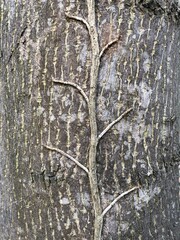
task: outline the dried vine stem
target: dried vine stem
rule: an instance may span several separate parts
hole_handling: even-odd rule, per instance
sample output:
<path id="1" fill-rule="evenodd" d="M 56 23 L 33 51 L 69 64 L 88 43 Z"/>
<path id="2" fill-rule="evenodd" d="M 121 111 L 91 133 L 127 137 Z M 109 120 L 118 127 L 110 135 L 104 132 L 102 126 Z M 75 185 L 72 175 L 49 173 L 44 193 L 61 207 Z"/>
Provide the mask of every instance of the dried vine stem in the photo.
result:
<path id="1" fill-rule="evenodd" d="M 80 17 L 72 16 L 66 13 L 65 14 L 67 18 L 75 20 L 81 22 L 85 25 L 88 30 L 89 35 L 91 43 L 91 57 L 90 80 L 90 86 L 89 99 L 81 87 L 74 83 L 70 82 L 53 80 L 54 83 L 57 83 L 71 86 L 77 89 L 84 98 L 88 104 L 89 117 L 90 125 L 90 130 L 89 157 L 88 156 L 89 169 L 84 166 L 77 160 L 68 154 L 61 150 L 52 146 L 42 145 L 46 148 L 52 151 L 56 151 L 74 162 L 82 169 L 88 174 L 90 186 L 93 208 L 95 217 L 94 222 L 94 240 L 101 240 L 101 236 L 103 224 L 103 219 L 107 212 L 114 206 L 116 202 L 124 196 L 128 194 L 139 187 L 135 187 L 123 193 L 116 198 L 103 210 L 101 205 L 100 192 L 98 186 L 96 159 L 97 155 L 97 149 L 98 141 L 119 121 L 128 113 L 133 109 L 131 108 L 126 111 L 120 116 L 106 127 L 98 137 L 97 129 L 96 106 L 96 99 L 97 85 L 99 73 L 100 63 L 101 58 L 105 52 L 111 46 L 119 40 L 119 37 L 113 40 L 106 45 L 100 52 L 99 48 L 98 32 L 96 27 L 95 4 L 95 0 L 87 0 L 88 12 L 88 22 L 84 19 Z"/>
<path id="2" fill-rule="evenodd" d="M 88 30 L 90 38 L 91 44 L 91 58 L 90 81 L 90 89 L 88 103 L 89 117 L 90 123 L 90 127 L 91 135 L 90 133 L 89 154 L 88 160 L 89 166 L 89 171 L 88 173 L 93 206 L 95 216 L 94 223 L 94 240 L 101 240 L 101 236 L 103 224 L 103 218 L 107 211 L 122 197 L 135 189 L 135 188 L 128 191 L 122 194 L 118 197 L 103 211 L 101 206 L 100 193 L 98 187 L 96 159 L 97 155 L 97 148 L 98 142 L 112 126 L 122 119 L 126 114 L 132 110 L 132 108 L 123 113 L 123 114 L 105 128 L 103 132 L 98 136 L 97 128 L 96 109 L 96 98 L 98 75 L 99 77 L 100 60 L 103 55 L 108 48 L 112 45 L 117 42 L 119 38 L 115 39 L 107 44 L 100 52 L 99 47 L 98 32 L 96 27 L 95 4 L 95 0 L 87 0 L 88 10 L 88 22 L 82 18 L 78 17 L 71 16 L 66 14 L 67 17 L 84 23 Z M 76 84 L 68 84 L 75 87 L 81 92 L 81 94 L 85 97 L 83 91 L 77 88 Z"/>
<path id="3" fill-rule="evenodd" d="M 88 30 L 91 42 L 92 58 L 91 56 L 92 62 L 90 76 L 90 86 L 89 101 L 88 108 L 89 112 L 90 128 L 91 131 L 89 149 L 89 160 L 88 158 L 89 166 L 89 175 L 90 188 L 92 197 L 93 207 L 95 213 L 94 230 L 94 240 L 101 240 L 101 233 L 102 229 L 103 219 L 101 215 L 102 214 L 102 210 L 98 185 L 96 169 L 97 143 L 98 143 L 97 130 L 96 107 L 96 97 L 97 81 L 98 79 L 100 62 L 99 47 L 98 35 L 96 27 L 95 6 L 95 0 L 87 0 L 88 10 L 88 22 L 82 18 L 73 16 L 66 14 L 66 17 L 82 22 Z"/>
<path id="4" fill-rule="evenodd" d="M 55 151 L 68 158 L 75 163 L 88 174 L 89 174 L 89 173 L 88 169 L 77 160 L 71 156 L 60 149 L 56 148 L 51 146 L 43 145 L 46 149 L 53 151 Z"/>
<path id="5" fill-rule="evenodd" d="M 107 49 L 114 44 L 119 40 L 119 37 L 111 41 L 106 45 L 105 44 L 105 48 L 104 46 L 100 53 L 99 56 L 101 58 Z"/>
<path id="6" fill-rule="evenodd" d="M 95 216 L 94 223 L 94 240 L 100 240 L 101 236 L 102 228 L 103 224 L 102 209 L 100 197 L 100 193 L 98 188 L 97 171 L 96 161 L 97 153 L 97 147 L 98 141 L 97 130 L 96 107 L 96 100 L 97 84 L 99 72 L 100 62 L 99 53 L 100 53 L 99 49 L 99 45 L 98 34 L 96 26 L 95 5 L 95 0 L 87 0 L 88 10 L 88 22 L 90 27 L 89 29 L 89 33 L 91 44 L 91 58 L 90 81 L 89 104 L 89 113 L 90 127 L 91 135 L 90 133 L 89 156 L 88 160 L 89 164 L 89 178 L 91 194 L 94 212 Z"/>
<path id="7" fill-rule="evenodd" d="M 139 188 L 140 187 L 135 186 L 137 187 L 133 187 L 133 188 L 129 190 L 124 192 L 114 199 L 111 203 L 112 204 L 110 204 L 106 207 L 102 213 L 102 217 L 104 217 L 106 214 L 116 203 L 118 201 L 123 197 L 126 195 L 127 195 L 133 191 Z"/>
<path id="8" fill-rule="evenodd" d="M 58 84 L 67 85 L 68 85 L 77 89 L 82 96 L 83 96 L 87 103 L 88 104 L 89 104 L 89 100 L 86 94 L 81 87 L 76 84 L 72 82 L 69 82 L 57 80 L 53 78 L 53 82 Z"/>
<path id="9" fill-rule="evenodd" d="M 118 122 L 127 114 L 131 111 L 132 111 L 133 108 L 130 108 L 127 110 L 116 119 L 105 128 L 98 137 L 98 140 L 100 140 L 113 126 Z"/>
<path id="10" fill-rule="evenodd" d="M 70 19 L 73 19 L 80 22 L 84 24 L 88 30 L 89 34 L 90 32 L 90 26 L 88 22 L 84 19 L 80 17 L 76 16 L 68 15 L 70 14 L 65 13 L 65 16 Z"/>

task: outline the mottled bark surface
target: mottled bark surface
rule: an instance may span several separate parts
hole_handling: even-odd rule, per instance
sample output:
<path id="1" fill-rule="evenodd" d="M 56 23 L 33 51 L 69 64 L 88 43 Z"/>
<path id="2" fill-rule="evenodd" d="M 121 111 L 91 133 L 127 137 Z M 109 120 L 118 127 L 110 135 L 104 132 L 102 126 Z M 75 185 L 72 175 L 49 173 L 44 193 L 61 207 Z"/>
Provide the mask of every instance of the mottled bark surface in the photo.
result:
<path id="1" fill-rule="evenodd" d="M 88 21 L 88 2 L 79 0 L 69 1 L 56 0 L 50 1 L 41 1 L 29 0 L 19 1 L 1 0 L 1 13 L 0 17 L 1 31 L 0 68 L 1 72 L 0 87 L 0 233 L 2 240 L 31 239 L 93 240 L 94 211 L 88 176 L 77 164 L 61 154 L 47 149 L 43 145 L 50 145 L 63 151 L 76 159 L 89 170 L 89 146 L 91 133 L 88 108 L 86 100 L 77 88 L 53 82 L 53 80 L 76 83 L 89 97 L 92 65 L 92 47 L 88 30 L 83 22 L 68 18 L 65 14 L 81 17 Z M 110 42 L 118 37 L 118 41 L 108 48 L 101 57 L 96 96 L 97 130 L 99 135 L 112 122 L 128 109 L 134 108 L 119 121 L 100 139 L 97 150 L 97 175 L 102 210 L 106 208 L 118 195 L 136 186 L 139 188 L 118 201 L 105 215 L 102 236 L 103 240 L 136 239 L 178 240 L 178 168 L 179 154 L 180 96 L 180 19 L 178 1 L 161 0 L 157 1 L 103 1 L 96 1 L 96 25 L 98 32 L 100 51 Z"/>

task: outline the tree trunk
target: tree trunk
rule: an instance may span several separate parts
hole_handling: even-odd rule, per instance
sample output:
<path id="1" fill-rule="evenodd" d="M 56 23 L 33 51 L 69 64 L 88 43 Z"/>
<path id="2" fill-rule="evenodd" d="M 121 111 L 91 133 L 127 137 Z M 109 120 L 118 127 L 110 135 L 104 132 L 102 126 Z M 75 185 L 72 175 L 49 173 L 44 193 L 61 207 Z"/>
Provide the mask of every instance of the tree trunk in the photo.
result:
<path id="1" fill-rule="evenodd" d="M 1 0 L 1 13 L 0 17 L 1 31 L 0 68 L 1 72 L 0 87 L 0 233 L 2 240 L 58 239 L 72 240 L 118 240 L 137 239 L 178 240 L 178 164 L 180 157 L 180 137 L 179 133 L 180 121 L 180 51 L 180 3 L 176 0 L 136 0 L 121 1 L 109 0 L 98 1 L 92 0 L 66 0 L 40 1 L 30 0 L 19 1 Z"/>

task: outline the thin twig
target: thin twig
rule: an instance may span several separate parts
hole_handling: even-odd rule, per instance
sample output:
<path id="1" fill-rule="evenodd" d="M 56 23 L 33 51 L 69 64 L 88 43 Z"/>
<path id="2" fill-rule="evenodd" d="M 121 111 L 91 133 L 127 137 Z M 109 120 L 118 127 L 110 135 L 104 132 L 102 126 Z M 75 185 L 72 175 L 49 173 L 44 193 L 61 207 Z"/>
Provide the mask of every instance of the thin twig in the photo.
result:
<path id="1" fill-rule="evenodd" d="M 115 120 L 106 127 L 101 133 L 98 137 L 98 140 L 100 140 L 113 126 L 123 118 L 126 114 L 130 112 L 133 108 L 131 108 L 127 110 L 123 113 Z"/>
<path id="2" fill-rule="evenodd" d="M 101 51 L 99 55 L 99 58 L 101 58 L 107 49 L 119 40 L 119 37 L 111 41 L 106 45 L 105 46 Z"/>
<path id="3" fill-rule="evenodd" d="M 77 89 L 82 96 L 83 96 L 87 103 L 88 105 L 89 101 L 89 100 L 86 94 L 81 87 L 76 84 L 72 82 L 60 81 L 54 79 L 53 82 L 56 83 L 60 84 L 67 85 L 71 86 Z"/>
<path id="4" fill-rule="evenodd" d="M 82 169 L 88 174 L 89 174 L 89 172 L 87 168 L 80 163 L 78 162 L 80 161 L 78 161 L 74 158 L 68 154 L 61 150 L 57 148 L 55 148 L 51 146 L 43 145 L 43 146 L 49 150 L 58 152 L 59 153 L 68 158 L 74 162 Z"/>
<path id="5" fill-rule="evenodd" d="M 87 28 L 89 33 L 90 33 L 90 26 L 88 22 L 84 19 L 80 17 L 76 16 L 72 16 L 66 13 L 65 14 L 65 15 L 67 18 L 76 20 L 83 23 L 86 27 Z"/>
<path id="6" fill-rule="evenodd" d="M 106 207 L 102 213 L 102 217 L 106 216 L 105 215 L 116 203 L 118 201 L 123 197 L 126 195 L 127 195 L 133 191 L 139 188 L 138 186 L 134 187 L 133 188 L 129 190 L 124 192 L 114 199 L 111 203 L 112 204 L 110 204 Z"/>

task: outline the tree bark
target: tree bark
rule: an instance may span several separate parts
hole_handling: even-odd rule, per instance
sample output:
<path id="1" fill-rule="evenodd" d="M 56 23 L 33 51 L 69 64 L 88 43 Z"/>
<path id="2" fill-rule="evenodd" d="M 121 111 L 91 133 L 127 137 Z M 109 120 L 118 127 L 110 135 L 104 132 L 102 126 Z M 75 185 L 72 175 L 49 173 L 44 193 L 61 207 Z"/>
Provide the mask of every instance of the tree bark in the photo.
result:
<path id="1" fill-rule="evenodd" d="M 0 234 L 3 240 L 36 239 L 111 240 L 143 239 L 178 240 L 178 165 L 180 157 L 180 82 L 180 2 L 175 0 L 111 1 L 80 0 L 20 1 L 1 0 L 0 24 L 1 28 L 0 68 L 1 74 L 0 87 Z"/>

